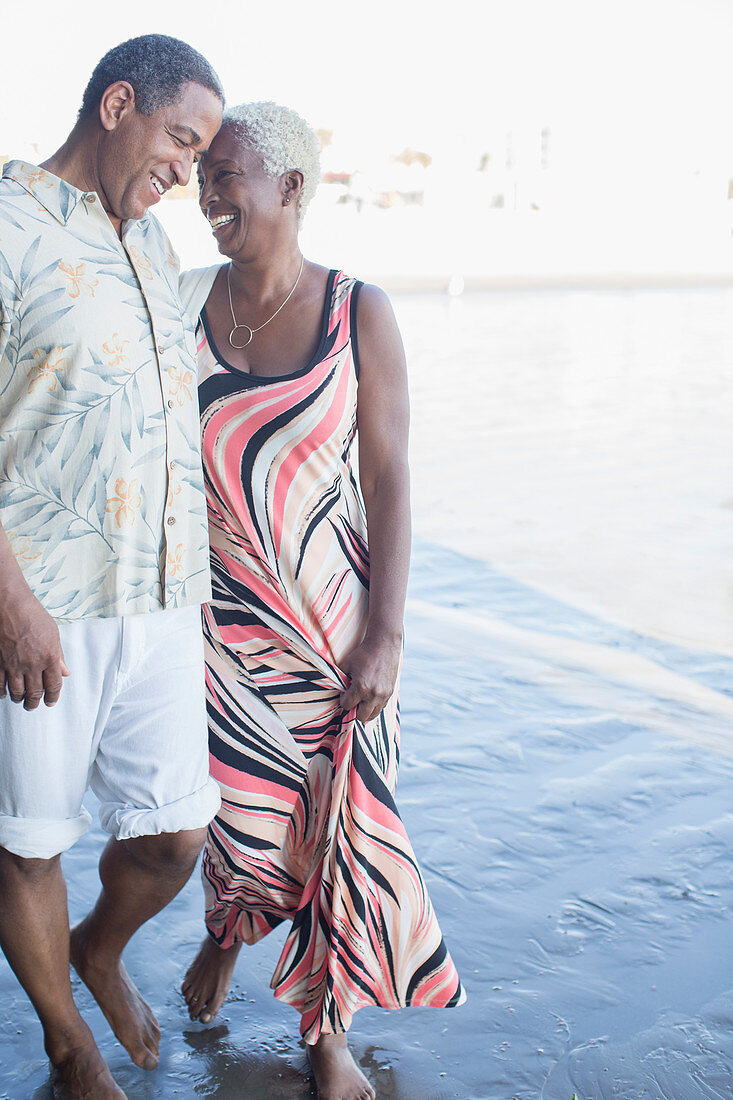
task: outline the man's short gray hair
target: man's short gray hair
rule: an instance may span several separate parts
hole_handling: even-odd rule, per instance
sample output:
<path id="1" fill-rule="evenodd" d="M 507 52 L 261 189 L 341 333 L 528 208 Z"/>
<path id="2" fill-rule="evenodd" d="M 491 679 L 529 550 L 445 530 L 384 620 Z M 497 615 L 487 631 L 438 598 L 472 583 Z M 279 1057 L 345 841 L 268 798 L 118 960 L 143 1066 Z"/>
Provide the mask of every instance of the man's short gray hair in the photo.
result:
<path id="1" fill-rule="evenodd" d="M 162 107 L 177 102 L 186 83 L 196 83 L 211 91 L 224 103 L 224 93 L 220 80 L 210 64 L 204 57 L 185 42 L 167 35 L 149 34 L 128 40 L 108 51 L 96 66 L 85 90 L 78 118 L 83 120 L 97 109 L 106 89 L 118 81 L 125 81 L 131 85 L 135 93 L 135 108 L 145 115 L 150 115 Z"/>
<path id="2" fill-rule="evenodd" d="M 261 159 L 266 174 L 275 178 L 290 170 L 298 170 L 303 176 L 303 185 L 298 202 L 298 212 L 300 221 L 320 181 L 320 142 L 315 132 L 302 117 L 290 108 L 269 101 L 240 104 L 225 110 L 222 127 L 232 128 L 242 142 L 250 147 Z"/>

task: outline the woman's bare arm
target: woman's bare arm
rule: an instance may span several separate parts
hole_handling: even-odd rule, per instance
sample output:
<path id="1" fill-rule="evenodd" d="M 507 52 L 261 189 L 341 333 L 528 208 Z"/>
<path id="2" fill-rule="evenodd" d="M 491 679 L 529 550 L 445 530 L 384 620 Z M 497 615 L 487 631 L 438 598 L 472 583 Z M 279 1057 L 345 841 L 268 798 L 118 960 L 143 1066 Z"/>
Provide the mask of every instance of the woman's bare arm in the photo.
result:
<path id="1" fill-rule="evenodd" d="M 340 700 L 346 710 L 357 707 L 357 717 L 364 722 L 378 715 L 394 691 L 401 656 L 404 610 L 409 564 L 411 534 L 408 456 L 409 402 L 404 349 L 392 308 L 386 295 L 376 287 L 365 285 L 360 292 L 357 307 L 357 338 L 360 372 L 357 410 L 360 480 L 366 508 L 370 565 L 369 619 L 363 641 L 342 661 L 342 669 L 352 681 Z"/>

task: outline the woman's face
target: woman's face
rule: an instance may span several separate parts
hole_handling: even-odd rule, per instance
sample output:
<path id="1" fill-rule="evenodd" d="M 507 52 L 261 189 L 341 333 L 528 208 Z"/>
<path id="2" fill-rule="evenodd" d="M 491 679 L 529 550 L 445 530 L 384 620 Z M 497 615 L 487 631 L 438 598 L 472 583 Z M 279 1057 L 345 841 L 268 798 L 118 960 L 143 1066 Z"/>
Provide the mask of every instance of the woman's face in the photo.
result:
<path id="1" fill-rule="evenodd" d="M 273 236 L 283 225 L 282 185 L 280 179 L 266 175 L 259 155 L 241 141 L 230 127 L 224 127 L 213 140 L 205 157 L 198 164 L 198 176 L 200 189 L 199 204 L 210 225 L 220 252 L 232 258 L 245 251 L 251 256 L 272 246 Z"/>

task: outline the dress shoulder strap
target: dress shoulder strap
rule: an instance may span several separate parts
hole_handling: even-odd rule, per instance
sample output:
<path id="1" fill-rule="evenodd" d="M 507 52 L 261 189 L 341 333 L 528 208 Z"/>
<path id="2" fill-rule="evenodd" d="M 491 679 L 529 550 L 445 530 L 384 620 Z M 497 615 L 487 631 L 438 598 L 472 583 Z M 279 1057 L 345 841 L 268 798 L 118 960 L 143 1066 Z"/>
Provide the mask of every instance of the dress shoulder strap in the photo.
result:
<path id="1" fill-rule="evenodd" d="M 339 334 L 339 342 L 350 342 L 354 369 L 358 379 L 359 372 L 356 319 L 356 313 L 358 297 L 363 282 L 341 271 L 336 271 L 334 275 L 334 279 L 329 320 L 329 332 Z"/>

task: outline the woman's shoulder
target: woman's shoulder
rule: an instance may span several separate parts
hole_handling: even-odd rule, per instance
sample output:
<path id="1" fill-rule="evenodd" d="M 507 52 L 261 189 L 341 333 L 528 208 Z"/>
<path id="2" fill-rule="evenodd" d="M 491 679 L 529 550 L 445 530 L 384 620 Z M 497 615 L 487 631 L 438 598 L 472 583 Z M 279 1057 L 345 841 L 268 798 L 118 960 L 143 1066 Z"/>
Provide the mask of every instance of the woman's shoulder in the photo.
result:
<path id="1" fill-rule="evenodd" d="M 380 286 L 366 282 L 346 269 L 333 268 L 327 273 L 334 279 L 334 290 L 345 292 L 358 292 L 359 297 L 369 302 L 370 307 L 383 308 L 385 304 L 389 304 L 389 296 Z"/>
<path id="2" fill-rule="evenodd" d="M 217 275 L 223 265 L 218 264 L 209 267 L 192 269 L 182 273 L 179 280 L 179 294 L 184 310 L 195 324 L 197 318 L 206 302 Z"/>
<path id="3" fill-rule="evenodd" d="M 359 314 L 374 315 L 378 318 L 392 311 L 388 295 L 378 286 L 365 282 L 347 271 L 342 269 L 331 269 L 329 275 L 333 282 L 333 296 L 335 306 L 347 299 L 351 299 L 352 308 L 355 312 L 358 299 Z"/>
<path id="4" fill-rule="evenodd" d="M 386 319 L 394 316 L 390 299 L 387 293 L 377 285 L 359 280 L 351 276 L 347 276 L 340 273 L 348 282 L 351 293 L 358 298 L 358 318 L 361 325 L 371 323 L 377 324 Z"/>
<path id="5" fill-rule="evenodd" d="M 395 324 L 394 312 L 389 296 L 381 287 L 363 281 L 343 270 L 331 269 L 328 278 L 333 279 L 332 302 L 332 314 L 340 313 L 349 310 L 353 335 L 355 327 L 360 334 L 371 329 L 379 329 L 382 324 Z"/>

